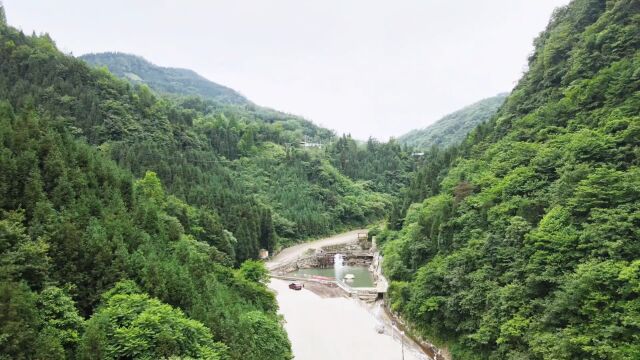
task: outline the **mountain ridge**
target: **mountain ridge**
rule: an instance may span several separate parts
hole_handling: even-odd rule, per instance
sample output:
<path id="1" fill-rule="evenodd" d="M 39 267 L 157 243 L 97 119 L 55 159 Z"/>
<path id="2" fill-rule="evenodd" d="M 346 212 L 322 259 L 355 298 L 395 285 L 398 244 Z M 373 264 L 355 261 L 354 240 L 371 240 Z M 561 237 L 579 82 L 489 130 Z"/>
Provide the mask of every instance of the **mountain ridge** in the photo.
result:
<path id="1" fill-rule="evenodd" d="M 397 141 L 403 144 L 420 149 L 427 149 L 433 146 L 447 147 L 458 144 L 477 126 L 487 121 L 496 113 L 507 97 L 509 93 L 500 93 L 498 95 L 480 100 L 444 116 L 432 124 L 424 128 L 413 130 L 397 138 Z"/>
<path id="2" fill-rule="evenodd" d="M 240 105 L 250 105 L 250 101 L 236 90 L 210 80 L 190 69 L 174 67 L 166 67 L 157 65 L 139 55 L 120 52 L 99 52 L 80 55 L 78 58 L 95 66 L 107 66 L 110 72 L 119 77 L 124 78 L 134 83 L 144 83 L 161 93 L 166 93 L 182 95 L 198 95 L 205 98 L 225 103 Z"/>

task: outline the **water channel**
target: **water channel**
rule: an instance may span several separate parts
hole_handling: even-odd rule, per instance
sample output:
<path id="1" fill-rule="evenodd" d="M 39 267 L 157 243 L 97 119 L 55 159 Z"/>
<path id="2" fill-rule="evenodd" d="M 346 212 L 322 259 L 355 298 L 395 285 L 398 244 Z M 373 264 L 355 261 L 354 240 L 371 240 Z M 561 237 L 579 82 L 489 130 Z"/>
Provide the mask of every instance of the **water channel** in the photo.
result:
<path id="1" fill-rule="evenodd" d="M 341 267 L 337 273 L 335 268 L 317 268 L 299 269 L 289 274 L 297 277 L 308 278 L 319 276 L 333 279 L 337 279 L 354 288 L 369 288 L 374 286 L 374 280 L 372 275 L 367 266 L 348 266 L 346 265 Z M 354 276 L 352 280 L 344 280 L 344 277 L 349 274 Z"/>

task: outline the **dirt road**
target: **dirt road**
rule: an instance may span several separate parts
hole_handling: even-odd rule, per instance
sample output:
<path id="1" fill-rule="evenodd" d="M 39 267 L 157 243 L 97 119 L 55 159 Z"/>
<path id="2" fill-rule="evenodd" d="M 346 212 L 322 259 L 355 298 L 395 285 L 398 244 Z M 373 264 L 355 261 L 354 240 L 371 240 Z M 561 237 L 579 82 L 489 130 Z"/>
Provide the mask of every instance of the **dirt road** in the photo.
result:
<path id="1" fill-rule="evenodd" d="M 331 237 L 300 244 L 284 249 L 272 259 L 266 263 L 267 268 L 270 270 L 294 260 L 305 253 L 308 249 L 317 249 L 324 246 L 334 245 L 355 242 L 357 242 L 357 233 L 367 232 L 366 228 L 343 233 Z"/>

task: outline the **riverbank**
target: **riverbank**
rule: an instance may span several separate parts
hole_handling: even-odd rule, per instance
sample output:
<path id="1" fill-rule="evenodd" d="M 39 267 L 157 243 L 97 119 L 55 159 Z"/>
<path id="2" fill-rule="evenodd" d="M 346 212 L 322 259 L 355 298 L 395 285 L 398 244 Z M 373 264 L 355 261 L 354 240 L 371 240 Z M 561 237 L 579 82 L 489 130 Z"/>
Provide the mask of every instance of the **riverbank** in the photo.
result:
<path id="1" fill-rule="evenodd" d="M 416 335 L 407 323 L 394 312 L 385 306 L 384 309 L 386 315 L 398 329 L 402 331 L 422 348 L 423 352 L 429 356 L 433 360 L 452 360 L 452 357 L 447 348 L 440 348 Z"/>

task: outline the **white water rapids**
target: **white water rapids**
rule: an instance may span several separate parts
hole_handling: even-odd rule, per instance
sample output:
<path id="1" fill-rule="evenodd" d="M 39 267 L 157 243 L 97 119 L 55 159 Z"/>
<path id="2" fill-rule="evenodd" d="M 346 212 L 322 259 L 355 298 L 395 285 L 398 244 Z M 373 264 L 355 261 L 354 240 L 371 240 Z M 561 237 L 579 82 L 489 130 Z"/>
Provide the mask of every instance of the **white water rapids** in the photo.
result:
<path id="1" fill-rule="evenodd" d="M 342 281 L 343 273 L 342 275 L 342 270 L 344 266 L 344 258 L 342 254 L 338 253 L 334 255 L 334 265 L 335 277 L 336 281 Z"/>

